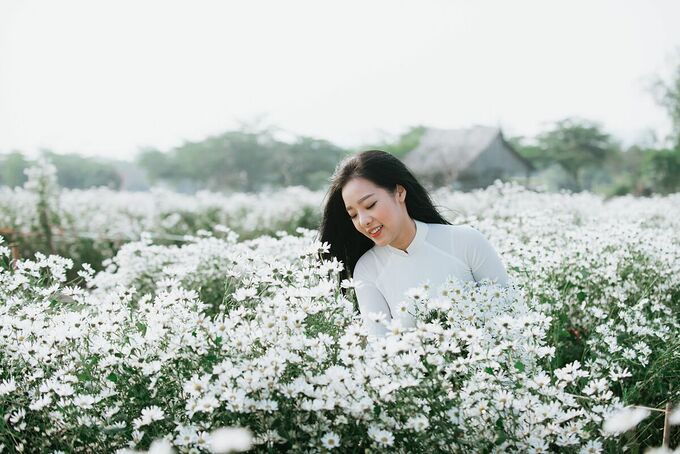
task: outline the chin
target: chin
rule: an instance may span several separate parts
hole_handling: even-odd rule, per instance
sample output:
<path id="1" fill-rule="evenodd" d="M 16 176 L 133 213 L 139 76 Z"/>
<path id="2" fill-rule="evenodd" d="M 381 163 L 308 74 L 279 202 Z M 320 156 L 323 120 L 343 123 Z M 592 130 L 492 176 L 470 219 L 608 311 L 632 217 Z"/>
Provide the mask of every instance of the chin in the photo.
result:
<path id="1" fill-rule="evenodd" d="M 390 241 L 388 241 L 381 237 L 382 238 L 372 239 L 375 242 L 373 243 L 380 244 L 390 244 Z"/>

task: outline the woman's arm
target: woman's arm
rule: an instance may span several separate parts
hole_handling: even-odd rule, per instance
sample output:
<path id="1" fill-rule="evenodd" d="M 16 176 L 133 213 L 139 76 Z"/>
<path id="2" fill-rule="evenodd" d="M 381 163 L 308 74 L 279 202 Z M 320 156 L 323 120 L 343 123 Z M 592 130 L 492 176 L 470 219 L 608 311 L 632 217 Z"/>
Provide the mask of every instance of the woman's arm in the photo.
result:
<path id="1" fill-rule="evenodd" d="M 384 325 L 377 321 L 377 317 L 372 317 L 368 314 L 384 314 L 387 322 L 391 320 L 391 312 L 388 304 L 383 295 L 372 280 L 368 277 L 369 274 L 359 261 L 353 273 L 353 278 L 359 281 L 359 285 L 355 290 L 360 311 L 364 320 L 364 323 L 371 335 L 383 336 L 387 333 L 387 329 Z"/>
<path id="2" fill-rule="evenodd" d="M 490 279 L 501 285 L 507 285 L 508 281 L 508 275 L 499 255 L 495 249 L 482 233 L 472 227 L 466 229 L 467 245 L 465 257 L 475 280 L 480 281 L 484 279 Z"/>

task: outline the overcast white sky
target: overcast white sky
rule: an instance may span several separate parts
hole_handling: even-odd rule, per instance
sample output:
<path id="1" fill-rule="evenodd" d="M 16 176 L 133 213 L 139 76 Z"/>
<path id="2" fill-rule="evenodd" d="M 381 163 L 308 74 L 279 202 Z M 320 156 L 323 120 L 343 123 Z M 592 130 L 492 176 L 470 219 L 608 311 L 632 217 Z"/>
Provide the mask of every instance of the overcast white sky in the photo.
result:
<path id="1" fill-rule="evenodd" d="M 560 118 L 577 116 L 601 122 L 606 131 L 628 144 L 648 139 L 650 130 L 662 137 L 670 131 L 670 123 L 647 89 L 653 76 L 668 74 L 680 46 L 680 2 L 675 0 L 549 1 L 433 1 L 318 1 L 195 1 L 0 0 L 0 153 L 15 149 L 33 154 L 41 146 L 57 151 L 131 159 L 142 146 L 154 146 L 164 150 L 188 140 L 199 140 L 262 117 L 264 123 L 294 133 L 324 138 L 344 146 L 355 146 L 417 124 L 443 128 L 459 128 L 477 124 L 502 126 L 506 136 L 535 135 Z"/>

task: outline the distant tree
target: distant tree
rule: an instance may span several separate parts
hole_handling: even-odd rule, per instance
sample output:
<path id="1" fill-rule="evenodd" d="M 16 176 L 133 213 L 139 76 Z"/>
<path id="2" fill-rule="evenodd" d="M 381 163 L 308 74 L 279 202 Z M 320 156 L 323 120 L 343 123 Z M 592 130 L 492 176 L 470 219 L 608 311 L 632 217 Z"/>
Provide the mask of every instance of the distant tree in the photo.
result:
<path id="1" fill-rule="evenodd" d="M 120 176 L 121 180 L 121 190 L 132 191 L 147 191 L 150 187 L 148 179 L 144 170 L 140 168 L 140 166 L 131 161 L 115 160 L 111 160 L 110 164 Z"/>
<path id="2" fill-rule="evenodd" d="M 10 187 L 21 186 L 26 182 L 27 178 L 23 171 L 30 166 L 30 162 L 26 160 L 22 153 L 17 151 L 15 151 L 3 156 L 0 155 L 0 185 L 5 185 Z"/>
<path id="3" fill-rule="evenodd" d="M 241 183 L 231 147 L 231 142 L 228 137 L 220 136 L 211 137 L 199 142 L 186 142 L 182 145 L 171 150 L 168 157 L 171 169 L 168 173 L 169 179 L 178 182 L 184 180 L 189 180 L 197 183 L 199 187 L 212 190 L 240 188 Z"/>
<path id="4" fill-rule="evenodd" d="M 603 164 L 611 155 L 617 151 L 618 146 L 610 136 L 602 131 L 597 123 L 579 119 L 568 118 L 557 122 L 552 129 L 538 135 L 536 142 L 547 162 L 554 162 L 560 164 L 564 169 L 575 181 L 579 189 L 583 189 L 582 172 L 585 168 Z"/>
<path id="5" fill-rule="evenodd" d="M 655 192 L 665 193 L 666 194 L 680 192 L 680 148 L 674 148 L 676 149 L 656 150 L 647 155 L 645 170 L 649 173 Z"/>
<path id="6" fill-rule="evenodd" d="M 638 196 L 651 194 L 652 184 L 646 169 L 646 163 L 648 155 L 654 151 L 641 146 L 635 145 L 624 151 L 610 155 L 605 165 L 605 169 L 611 175 L 611 183 L 608 188 L 604 191 L 607 196 L 614 196 L 623 195 L 631 193 Z"/>
<path id="7" fill-rule="evenodd" d="M 255 192 L 269 187 L 278 186 L 277 182 L 279 169 L 277 165 L 276 155 L 280 150 L 285 149 L 287 145 L 273 138 L 273 133 L 269 128 L 257 132 L 241 131 L 228 132 L 222 136 L 228 141 L 228 150 L 230 158 L 234 164 L 234 169 L 238 172 L 237 176 L 243 190 L 250 192 Z"/>
<path id="8" fill-rule="evenodd" d="M 427 129 L 424 125 L 418 125 L 409 127 L 407 130 L 393 139 L 385 140 L 374 144 L 363 146 L 361 150 L 374 149 L 379 149 L 390 153 L 399 158 L 403 158 L 406 154 L 416 148 Z"/>
<path id="9" fill-rule="evenodd" d="M 209 189 L 228 189 L 249 192 L 253 192 L 276 185 L 276 152 L 286 145 L 276 141 L 269 130 L 263 130 L 258 132 L 241 130 L 227 132 L 218 136 L 210 137 L 202 142 L 189 144 L 174 151 L 175 159 L 183 168 L 192 169 L 189 173 L 196 179 L 205 179 Z"/>
<path id="10" fill-rule="evenodd" d="M 165 179 L 171 179 L 175 177 L 173 165 L 169 156 L 161 151 L 154 148 L 147 147 L 141 149 L 138 153 L 135 159 L 136 163 L 143 169 L 145 170 L 149 179 L 153 182 Z"/>
<path id="11" fill-rule="evenodd" d="M 532 163 L 537 170 L 543 169 L 553 164 L 553 157 L 547 154 L 543 148 L 530 138 L 522 136 L 518 136 L 507 139 L 508 143 L 523 157 Z"/>
<path id="12" fill-rule="evenodd" d="M 652 87 L 658 103 L 665 108 L 671 120 L 672 128 L 671 138 L 674 148 L 680 148 L 680 47 L 677 52 L 676 61 L 672 70 L 672 74 L 669 81 L 667 82 L 659 78 L 655 81 Z"/>
<path id="13" fill-rule="evenodd" d="M 326 141 L 307 137 L 299 137 L 292 144 L 275 139 L 273 128 L 256 129 L 251 125 L 246 125 L 239 130 L 226 132 L 216 136 L 209 137 L 199 142 L 188 142 L 165 153 L 152 149 L 143 150 L 138 156 L 137 161 L 148 173 L 154 181 L 164 180 L 177 186 L 192 183 L 198 188 L 204 188 L 212 190 L 255 191 L 271 188 L 292 185 L 302 185 L 317 189 L 326 184 L 337 163 L 346 155 L 346 151 Z"/>
<path id="14" fill-rule="evenodd" d="M 336 166 L 349 152 L 325 140 L 321 140 L 310 137 L 303 136 L 298 138 L 294 143 L 280 149 L 277 154 L 280 165 L 277 170 L 281 178 L 279 182 L 282 186 L 301 185 L 313 189 L 320 189 L 329 183 L 330 178 Z"/>
<path id="15" fill-rule="evenodd" d="M 116 190 L 120 189 L 121 183 L 121 177 L 112 165 L 100 162 L 95 158 L 89 158 L 74 154 L 58 154 L 48 150 L 42 150 L 41 153 L 51 161 L 57 169 L 57 177 L 60 186 L 66 188 L 85 188 L 99 186 L 105 186 Z"/>

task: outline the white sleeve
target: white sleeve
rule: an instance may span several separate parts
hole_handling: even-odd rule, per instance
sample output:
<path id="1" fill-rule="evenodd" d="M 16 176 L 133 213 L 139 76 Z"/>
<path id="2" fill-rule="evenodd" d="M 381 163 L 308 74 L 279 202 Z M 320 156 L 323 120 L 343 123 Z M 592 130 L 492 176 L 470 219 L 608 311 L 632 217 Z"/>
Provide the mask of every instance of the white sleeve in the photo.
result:
<path id="1" fill-rule="evenodd" d="M 388 304 L 383 295 L 369 276 L 374 273 L 368 272 L 363 262 L 359 261 L 355 267 L 353 277 L 355 280 L 360 281 L 359 286 L 355 289 L 358 305 L 369 333 L 378 336 L 384 336 L 387 332 L 387 328 L 368 315 L 372 313 L 385 314 L 384 320 L 388 322 L 391 320 L 391 312 Z"/>
<path id="2" fill-rule="evenodd" d="M 498 254 L 494 248 L 482 233 L 472 227 L 465 229 L 468 239 L 465 256 L 468 265 L 476 281 L 480 281 L 484 279 L 490 279 L 501 285 L 507 285 L 508 281 L 508 276 L 505 268 Z"/>

